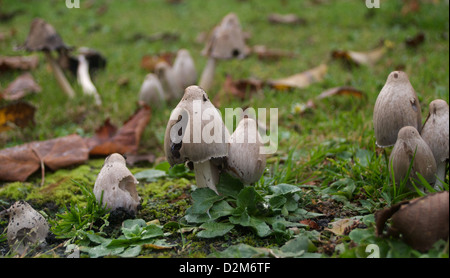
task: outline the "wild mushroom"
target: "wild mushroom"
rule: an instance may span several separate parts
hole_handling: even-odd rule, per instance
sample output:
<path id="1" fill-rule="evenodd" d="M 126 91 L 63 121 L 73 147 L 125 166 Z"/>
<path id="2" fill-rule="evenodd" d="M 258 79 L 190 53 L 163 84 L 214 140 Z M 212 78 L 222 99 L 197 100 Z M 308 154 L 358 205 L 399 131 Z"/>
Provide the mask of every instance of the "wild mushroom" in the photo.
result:
<path id="1" fill-rule="evenodd" d="M 265 155 L 261 153 L 261 148 L 263 145 L 262 140 L 257 127 L 256 121 L 251 118 L 243 118 L 239 123 L 236 129 L 231 136 L 229 146 L 228 155 L 226 159 L 226 171 L 233 176 L 239 179 L 246 184 L 251 184 L 257 182 L 261 177 L 264 172 L 266 163 L 266 159 Z"/>
<path id="2" fill-rule="evenodd" d="M 89 70 L 89 63 L 83 51 L 80 51 L 80 53 L 78 56 L 78 61 L 77 78 L 78 82 L 81 86 L 84 93 L 85 94 L 94 96 L 96 105 L 100 106 L 102 103 L 100 96 L 97 90 L 90 77 Z"/>
<path id="3" fill-rule="evenodd" d="M 165 95 L 165 99 L 168 101 L 180 99 L 183 92 L 183 88 L 181 86 L 177 76 L 172 66 L 165 61 L 161 61 L 156 64 L 155 69 L 155 73 L 159 79 L 162 86 L 164 90 Z"/>
<path id="4" fill-rule="evenodd" d="M 437 180 L 436 178 L 435 188 L 439 189 L 445 179 L 446 171 L 446 167 L 449 157 L 449 106 L 444 99 L 436 99 L 431 102 L 429 106 L 429 113 L 422 128 L 421 135 L 423 139 L 428 145 L 432 151 L 437 164 Z"/>
<path id="5" fill-rule="evenodd" d="M 405 126 L 412 126 L 420 132 L 421 128 L 421 109 L 419 101 L 406 73 L 399 71 L 395 71 L 390 73 L 384 86 L 378 96 L 375 105 L 373 115 L 373 123 L 376 141 L 376 144 L 380 147 L 388 147 L 395 144 L 400 129 Z"/>
<path id="6" fill-rule="evenodd" d="M 20 255 L 26 254 L 29 250 L 29 248 L 44 243 L 49 230 L 49 226 L 45 218 L 40 213 L 35 210 L 25 201 L 17 201 L 7 210 L 0 212 L 0 216 L 6 215 L 9 216 L 9 223 L 7 229 L 7 237 L 8 243 L 11 249 L 12 250 Z"/>
<path id="7" fill-rule="evenodd" d="M 394 180 L 398 185 L 406 178 L 411 162 L 412 166 L 409 177 L 417 178 L 416 173 L 420 173 L 428 183 L 432 184 L 435 182 L 436 164 L 432 151 L 422 138 L 416 128 L 409 126 L 407 126 L 400 129 L 397 140 L 391 153 L 389 160 L 389 166 L 390 174 L 394 176 Z M 411 185 L 409 181 L 407 183 L 410 187 Z"/>
<path id="8" fill-rule="evenodd" d="M 207 187 L 213 190 L 217 193 L 216 186 L 219 179 L 219 174 L 223 160 L 228 155 L 227 143 L 229 139 L 229 133 L 223 122 L 220 114 L 209 99 L 205 91 L 198 86 L 193 85 L 186 88 L 183 97 L 176 107 L 172 112 L 166 128 L 164 147 L 166 157 L 171 166 L 188 162 L 193 164 L 197 185 L 199 187 Z"/>
<path id="9" fill-rule="evenodd" d="M 58 83 L 63 91 L 71 98 L 75 96 L 75 92 L 66 78 L 64 74 L 57 61 L 52 57 L 51 51 L 57 50 L 58 51 L 63 51 L 69 49 L 63 42 L 61 38 L 57 33 L 53 27 L 42 19 L 37 18 L 32 21 L 29 33 L 24 46 L 27 51 L 42 51 L 45 56 L 47 61 L 51 67 L 54 75 Z"/>
<path id="10" fill-rule="evenodd" d="M 202 52 L 204 56 L 208 57 L 207 63 L 200 78 L 199 85 L 201 87 L 207 92 L 212 87 L 217 60 L 226 60 L 234 58 L 243 59 L 250 53 L 250 49 L 246 46 L 243 32 L 238 18 L 236 14 L 230 13 L 224 17 L 219 25 L 214 28 L 208 42 Z"/>
<path id="11" fill-rule="evenodd" d="M 165 101 L 164 91 L 160 82 L 157 76 L 152 73 L 146 74 L 146 76 L 144 81 L 141 86 L 139 93 L 139 105 L 147 105 L 151 107 L 156 107 Z"/>
<path id="12" fill-rule="evenodd" d="M 112 210 L 115 210 L 121 208 L 133 214 L 135 214 L 140 201 L 136 188 L 137 180 L 126 166 L 125 158 L 121 154 L 113 153 L 106 158 L 103 166 L 95 181 L 93 192 L 99 202 L 102 198 L 102 205 Z"/>
<path id="13" fill-rule="evenodd" d="M 194 61 L 190 54 L 188 50 L 184 49 L 180 49 L 177 53 L 176 57 L 173 64 L 173 69 L 176 75 L 180 85 L 183 90 L 189 86 L 197 84 L 197 73 Z"/>

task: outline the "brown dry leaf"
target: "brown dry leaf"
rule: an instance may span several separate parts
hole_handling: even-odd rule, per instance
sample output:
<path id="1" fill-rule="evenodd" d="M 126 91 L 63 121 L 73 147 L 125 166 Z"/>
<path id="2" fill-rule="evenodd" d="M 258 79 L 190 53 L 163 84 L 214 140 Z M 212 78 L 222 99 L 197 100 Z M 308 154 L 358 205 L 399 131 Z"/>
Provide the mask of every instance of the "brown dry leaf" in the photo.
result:
<path id="1" fill-rule="evenodd" d="M 170 52 L 159 53 L 161 54 L 151 55 L 146 55 L 142 56 L 141 61 L 141 68 L 142 68 L 150 72 L 154 72 L 156 64 L 162 61 L 164 61 L 171 65 L 173 64 L 173 61 L 176 55 L 176 53 Z"/>
<path id="2" fill-rule="evenodd" d="M 268 83 L 271 87 L 280 90 L 285 90 L 293 88 L 305 88 L 313 83 L 321 81 L 327 72 L 328 68 L 327 64 L 322 64 L 314 68 L 294 75 L 284 78 L 273 80 L 269 80 Z"/>
<path id="3" fill-rule="evenodd" d="M 83 163 L 88 159 L 88 149 L 83 138 L 77 135 L 71 135 L 63 137 L 44 141 L 37 141 L 18 146 L 13 147 L 0 150 L 0 158 L 2 162 L 2 167 L 0 167 L 0 180 L 9 181 L 24 181 L 44 164 L 53 170 Z"/>
<path id="4" fill-rule="evenodd" d="M 224 90 L 228 93 L 234 96 L 243 100 L 247 97 L 249 97 L 253 94 L 257 93 L 262 88 L 263 82 L 260 80 L 252 78 L 248 79 L 242 79 L 234 81 L 230 75 L 227 75 L 224 85 Z"/>
<path id="5" fill-rule="evenodd" d="M 281 58 L 286 58 L 284 57 L 293 58 L 295 55 L 295 53 L 282 50 L 278 49 L 270 49 L 263 45 L 256 45 L 252 47 L 252 52 L 258 56 L 258 59 L 263 60 L 275 60 Z"/>
<path id="6" fill-rule="evenodd" d="M 424 43 L 425 41 L 425 33 L 421 32 L 412 37 L 405 39 L 405 43 L 407 47 L 414 48 L 415 48 Z"/>
<path id="7" fill-rule="evenodd" d="M 285 24 L 292 25 L 304 25 L 308 22 L 303 18 L 301 18 L 294 14 L 281 14 L 273 13 L 268 16 L 268 21 L 271 23 Z"/>
<path id="8" fill-rule="evenodd" d="M 36 55 L 32 55 L 30 56 L 16 56 L 0 57 L 0 71 L 17 70 L 31 70 L 35 69 L 38 65 L 39 61 L 39 57 Z"/>
<path id="9" fill-rule="evenodd" d="M 347 50 L 336 50 L 331 53 L 332 58 L 337 59 L 343 60 L 348 66 L 355 65 L 363 65 L 372 66 L 382 58 L 388 50 L 393 47 L 393 43 L 389 41 L 384 41 L 377 47 L 369 51 L 363 52 Z"/>
<path id="10" fill-rule="evenodd" d="M 304 219 L 306 220 L 301 220 L 300 223 L 303 224 L 308 225 L 310 229 L 318 230 L 319 228 L 318 224 L 314 221 L 310 219 Z"/>
<path id="11" fill-rule="evenodd" d="M 353 96 L 357 98 L 362 98 L 365 96 L 362 91 L 356 89 L 352 87 L 346 86 L 340 86 L 342 87 L 337 87 L 329 89 L 321 93 L 316 99 L 321 99 L 332 96 L 337 95 L 349 95 Z"/>
<path id="12" fill-rule="evenodd" d="M 129 153 L 136 153 L 140 142 L 141 135 L 150 119 L 151 113 L 150 107 L 145 106 L 138 109 L 124 124 L 119 130 L 108 121 L 110 120 L 106 120 L 104 125 L 97 129 L 94 137 L 85 139 L 90 151 L 89 155 L 108 155 L 114 153 L 126 154 Z"/>
<path id="13" fill-rule="evenodd" d="M 126 161 L 127 165 L 132 166 L 139 162 L 147 162 L 151 163 L 155 162 L 155 155 L 151 153 L 147 153 L 149 154 L 130 154 L 126 155 Z"/>
<path id="14" fill-rule="evenodd" d="M 2 92 L 1 97 L 6 100 L 17 100 L 23 97 L 29 93 L 36 93 L 42 90 L 40 86 L 36 82 L 33 77 L 30 73 L 24 73 L 18 77 Z"/>
<path id="15" fill-rule="evenodd" d="M 325 228 L 324 230 L 330 231 L 336 235 L 344 235 L 346 231 L 346 227 L 347 228 L 353 225 L 357 220 L 348 219 L 344 218 L 346 219 L 341 219 L 337 221 L 328 224 L 332 225 L 331 226 L 331 228 Z"/>
<path id="16" fill-rule="evenodd" d="M 30 124 L 34 123 L 34 116 L 36 108 L 33 106 L 25 102 L 16 102 L 8 105 L 4 107 L 0 108 L 0 132 L 6 131 L 11 129 L 16 126 L 20 127 L 24 127 Z"/>

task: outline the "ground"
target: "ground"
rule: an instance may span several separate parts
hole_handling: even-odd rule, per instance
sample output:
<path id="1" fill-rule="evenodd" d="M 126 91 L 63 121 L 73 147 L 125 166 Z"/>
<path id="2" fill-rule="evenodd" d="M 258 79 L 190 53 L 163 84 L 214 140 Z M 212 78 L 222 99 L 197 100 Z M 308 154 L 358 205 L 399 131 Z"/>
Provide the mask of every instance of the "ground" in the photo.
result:
<path id="1" fill-rule="evenodd" d="M 245 223 L 234 214 L 221 216 L 214 222 L 234 226 L 223 235 L 210 238 L 199 237 L 202 222 L 186 223 L 185 219 L 194 203 L 192 196 L 196 191 L 195 180 L 190 171 L 179 168 L 178 176 L 166 168 L 163 146 L 164 134 L 168 118 L 177 101 L 152 109 L 151 118 L 142 135 L 138 151 L 143 154 L 154 154 L 153 162 L 141 162 L 129 167 L 133 175 L 149 169 L 163 169 L 165 174 L 152 180 L 141 179 L 137 188 L 142 200 L 136 219 L 143 219 L 148 227 L 159 226 L 165 234 L 157 237 L 165 242 L 146 242 L 135 256 L 149 257 L 207 257 L 272 256 L 367 257 L 366 247 L 373 243 L 379 246 L 382 257 L 448 257 L 448 242 L 440 242 L 428 252 L 416 251 L 398 239 L 375 237 L 373 216 L 376 211 L 418 196 L 416 191 L 396 191 L 389 176 L 386 161 L 391 149 L 383 150 L 375 145 L 372 118 L 375 101 L 390 72 L 401 69 L 407 73 L 420 101 L 423 121 L 428 113 L 428 104 L 437 97 L 449 102 L 449 7 L 447 1 L 381 1 L 380 8 L 367 8 L 363 1 L 275 1 L 235 0 L 224 3 L 215 1 L 96 1 L 80 0 L 80 8 L 67 8 L 63 1 L 0 1 L 1 15 L 13 14 L 12 18 L 0 17 L 0 56 L 31 55 L 25 51 L 14 49 L 25 42 L 32 19 L 39 16 L 52 24 L 67 44 L 76 47 L 86 46 L 100 51 L 107 59 L 107 68 L 95 73 L 93 80 L 103 100 L 103 105 L 98 108 L 89 96 L 83 95 L 74 75 L 66 74 L 78 95 L 69 100 L 56 83 L 42 54 L 38 53 L 40 64 L 31 74 L 42 88 L 40 93 L 27 95 L 24 100 L 36 107 L 34 125 L 0 132 L 1 149 L 32 141 L 56 138 L 75 133 L 83 137 L 91 137 L 107 118 L 119 128 L 137 109 L 138 92 L 148 70 L 141 67 L 142 56 L 189 49 L 200 74 L 207 60 L 201 53 L 205 43 L 198 40 L 200 35 L 210 31 L 227 13 L 234 12 L 238 16 L 243 29 L 250 37 L 247 42 L 250 46 L 261 45 L 294 53 L 292 57 L 264 60 L 253 54 L 242 60 L 219 61 L 213 86 L 207 93 L 212 100 L 227 93 L 223 87 L 227 74 L 235 80 L 254 78 L 265 81 L 290 76 L 326 63 L 327 69 L 321 80 L 306 87 L 286 90 L 267 86 L 242 100 L 230 96 L 222 97 L 217 105 L 222 112 L 228 107 L 278 108 L 278 151 L 268 157 L 266 171 L 253 190 L 241 191 L 263 199 L 244 208 L 267 202 L 273 205 L 267 216 L 259 206 L 248 215 L 250 220 L 258 219 L 270 227 L 270 234 L 262 236 L 261 226 Z M 26 256 L 64 257 L 67 243 L 54 234 L 62 220 L 58 218 L 76 205 L 82 209 L 90 205 L 89 200 L 82 188 L 92 189 L 105 157 L 91 157 L 86 163 L 55 171 L 46 170 L 44 184 L 39 170 L 24 182 L 0 182 L 0 205 L 5 209 L 16 200 L 25 200 L 46 216 L 53 227 L 47 246 Z M 93 234 L 112 239 L 122 235 L 121 224 L 125 217 L 119 213 L 111 213 L 106 225 L 99 215 L 89 227 L 80 227 L 81 233 L 71 237 L 71 243 L 89 247 L 101 246 Z M 369 52 L 380 45 L 381 40 L 388 49 L 373 65 L 356 65 L 331 57 L 334 50 Z M 292 13 L 303 19 L 301 24 L 292 25 L 270 23 L 267 17 L 273 13 Z M 338 94 L 318 100 L 318 95 L 328 89 L 342 86 L 353 87 L 358 93 Z M 0 256 L 12 256 L 5 240 L 7 219 L 0 222 Z M 22 72 L 8 71 L 0 74 L 0 92 Z M 282 184 L 292 185 L 300 190 L 276 196 L 272 187 Z M 239 196 L 223 199 L 235 209 L 239 207 Z M 424 42 L 406 43 L 421 34 L 425 36 Z M 145 38 L 156 34 L 170 35 L 153 41 Z M 94 254 L 87 249 L 82 249 L 82 257 Z M 299 247 L 303 253 L 292 252 L 296 243 Z M 0 106 L 8 105 L 8 101 L 0 99 Z M 336 223 L 346 223 L 340 231 Z M 311 100 L 315 105 L 302 108 Z M 213 232 L 224 231 L 214 227 Z"/>

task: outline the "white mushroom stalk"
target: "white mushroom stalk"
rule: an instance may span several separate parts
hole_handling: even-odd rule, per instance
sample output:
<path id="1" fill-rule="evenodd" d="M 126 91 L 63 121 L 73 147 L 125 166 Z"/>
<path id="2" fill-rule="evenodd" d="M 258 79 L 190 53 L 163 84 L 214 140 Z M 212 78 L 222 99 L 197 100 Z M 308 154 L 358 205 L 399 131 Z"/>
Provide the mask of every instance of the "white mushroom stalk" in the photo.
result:
<path id="1" fill-rule="evenodd" d="M 49 51 L 44 51 L 44 54 L 47 61 L 49 63 L 52 70 L 53 75 L 63 91 L 71 98 L 75 97 L 75 92 L 68 81 L 64 73 L 61 68 L 58 64 L 56 60 L 54 59 Z"/>
<path id="2" fill-rule="evenodd" d="M 89 70 L 89 64 L 85 56 L 86 55 L 80 54 L 82 55 L 78 55 L 78 59 L 77 78 L 78 82 L 82 88 L 82 89 L 85 94 L 94 96 L 96 105 L 100 106 L 102 103 L 100 96 L 97 90 L 90 77 Z"/>

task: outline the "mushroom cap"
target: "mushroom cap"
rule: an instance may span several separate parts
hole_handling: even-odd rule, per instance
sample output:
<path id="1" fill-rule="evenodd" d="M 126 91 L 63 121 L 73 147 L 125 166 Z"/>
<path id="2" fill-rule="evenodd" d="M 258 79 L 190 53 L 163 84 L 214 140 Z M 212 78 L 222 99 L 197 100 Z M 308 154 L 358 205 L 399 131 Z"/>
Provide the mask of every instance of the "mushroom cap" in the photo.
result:
<path id="1" fill-rule="evenodd" d="M 179 49 L 173 64 L 173 68 L 182 89 L 184 89 L 189 86 L 196 84 L 198 76 L 194 61 L 187 49 Z"/>
<path id="2" fill-rule="evenodd" d="M 417 178 L 416 172 L 420 173 L 427 181 L 428 183 L 433 184 L 436 179 L 436 170 L 437 172 L 436 163 L 433 154 L 429 146 L 424 141 L 415 127 L 407 126 L 402 128 L 401 128 L 398 134 L 398 138 L 391 153 L 389 161 L 389 167 L 390 171 L 393 170 L 395 181 L 398 184 L 405 178 L 411 162 L 414 156 L 414 162 L 409 176 Z"/>
<path id="3" fill-rule="evenodd" d="M 27 51 L 50 51 L 64 49 L 69 49 L 68 45 L 65 45 L 62 39 L 56 31 L 53 26 L 48 23 L 40 18 L 35 18 L 31 24 L 30 31 L 27 38 L 24 46 Z"/>
<path id="4" fill-rule="evenodd" d="M 421 135 L 423 139 L 428 145 L 431 149 L 436 160 L 437 164 L 444 162 L 449 158 L 449 106 L 445 100 L 440 99 L 436 99 L 431 102 L 429 106 L 429 113 L 427 118 L 422 128 Z"/>
<path id="5" fill-rule="evenodd" d="M 421 127 L 421 109 L 420 104 L 413 87 L 409 81 L 407 74 L 401 71 L 395 71 L 390 73 L 384 86 L 378 96 L 375 105 L 373 115 L 373 122 L 376 141 L 376 144 L 381 147 L 387 147 L 395 144 L 399 130 L 405 126 L 414 126 L 420 133 Z"/>
<path id="6" fill-rule="evenodd" d="M 137 180 L 126 166 L 126 162 L 124 157 L 117 153 L 115 153 L 108 156 L 105 160 L 105 162 L 96 180 L 93 191 L 97 201 L 100 201 L 103 192 L 102 204 L 113 210 L 120 208 L 122 208 L 131 212 L 136 212 L 140 201 L 136 188 Z"/>
<path id="7" fill-rule="evenodd" d="M 245 38 L 237 15 L 233 13 L 229 13 L 222 19 L 221 23 L 214 28 L 210 37 L 205 47 L 202 51 L 203 56 L 211 57 L 217 59 L 227 59 L 236 58 L 240 59 L 244 58 L 248 55 L 250 51 L 249 47 L 245 44 Z"/>
<path id="8" fill-rule="evenodd" d="M 154 106 L 159 104 L 165 100 L 164 91 L 160 82 L 158 78 L 155 74 L 151 73 L 148 73 L 150 74 L 147 74 L 141 86 L 139 93 L 139 101 L 144 103 L 150 106 Z"/>
<path id="9" fill-rule="evenodd" d="M 155 73 L 159 80 L 164 90 L 165 95 L 167 100 L 178 99 L 180 98 L 183 92 L 183 88 L 181 86 L 177 76 L 172 66 L 165 61 L 159 61 L 155 67 Z"/>
<path id="10" fill-rule="evenodd" d="M 191 85 L 185 89 L 185 92 L 181 100 L 172 112 L 166 128 L 165 137 L 164 148 L 167 160 L 172 165 L 184 163 L 187 161 L 196 162 L 204 162 L 213 158 L 223 158 L 228 154 L 227 144 L 230 135 L 222 120 L 221 115 L 211 102 L 203 89 L 195 85 Z"/>
<path id="11" fill-rule="evenodd" d="M 266 164 L 266 156 L 260 152 L 260 147 L 263 146 L 262 140 L 257 127 L 256 121 L 251 118 L 243 118 L 239 123 L 236 129 L 231 136 L 229 145 L 228 156 L 226 160 L 227 165 L 226 167 L 226 171 L 235 177 L 239 178 L 243 183 L 250 184 L 258 181 L 264 172 Z"/>
<path id="12" fill-rule="evenodd" d="M 45 218 L 40 213 L 35 210 L 25 201 L 17 201 L 7 210 L 7 214 L 9 214 L 9 221 L 7 233 L 8 244 L 12 247 L 10 248 L 21 254 L 25 253 L 29 245 L 39 244 L 44 242 L 49 230 L 49 226 Z"/>

